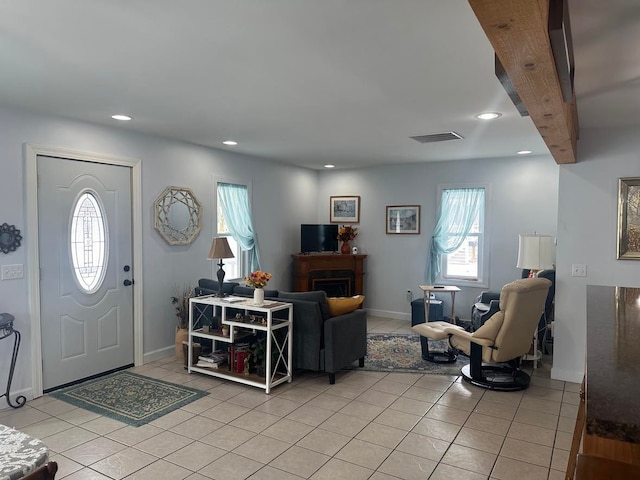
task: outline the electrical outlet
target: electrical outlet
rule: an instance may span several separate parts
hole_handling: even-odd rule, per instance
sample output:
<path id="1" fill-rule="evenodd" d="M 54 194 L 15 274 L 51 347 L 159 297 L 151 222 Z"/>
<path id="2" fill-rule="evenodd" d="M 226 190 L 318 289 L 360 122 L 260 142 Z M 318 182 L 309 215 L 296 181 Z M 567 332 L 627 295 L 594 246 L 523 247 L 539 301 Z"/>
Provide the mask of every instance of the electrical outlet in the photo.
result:
<path id="1" fill-rule="evenodd" d="M 3 265 L 1 270 L 2 280 L 19 279 L 24 278 L 23 268 L 23 264 L 17 264 L 13 265 Z"/>
<path id="2" fill-rule="evenodd" d="M 407 290 L 406 297 L 407 302 L 411 302 L 413 298 L 413 294 L 412 294 L 411 290 Z"/>
<path id="3" fill-rule="evenodd" d="M 572 276 L 575 277 L 585 277 L 587 276 L 586 272 L 586 268 L 587 268 L 585 264 L 572 264 Z"/>

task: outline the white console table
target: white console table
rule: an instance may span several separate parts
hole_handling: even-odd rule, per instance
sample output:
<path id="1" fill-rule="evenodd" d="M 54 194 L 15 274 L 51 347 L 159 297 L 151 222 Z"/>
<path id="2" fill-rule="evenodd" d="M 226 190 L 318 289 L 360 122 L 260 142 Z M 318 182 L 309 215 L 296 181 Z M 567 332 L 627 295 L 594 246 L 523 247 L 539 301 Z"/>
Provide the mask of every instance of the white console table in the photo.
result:
<path id="1" fill-rule="evenodd" d="M 262 306 L 253 305 L 253 298 L 233 297 L 217 297 L 212 295 L 191 298 L 189 312 L 189 328 L 188 373 L 196 372 L 222 378 L 232 381 L 265 389 L 268 395 L 272 387 L 292 380 L 292 352 L 293 304 L 279 301 L 265 301 Z M 217 368 L 201 368 L 193 364 L 193 343 L 199 339 L 211 339 L 215 348 L 216 342 L 232 345 L 248 337 L 258 331 L 266 332 L 265 359 L 265 378 L 261 377 L 254 373 L 235 372 L 224 366 Z M 213 307 L 213 312 L 220 311 L 220 323 L 229 327 L 229 332 L 224 336 L 220 330 L 207 332 L 203 332 L 202 328 L 197 328 L 197 319 L 194 323 L 193 314 L 195 305 L 209 305 Z M 248 321 L 244 317 L 255 314 L 265 319 L 264 323 Z M 280 311 L 287 311 L 287 319 L 275 318 L 273 314 Z M 274 333 L 281 329 L 286 329 L 286 335 L 280 339 Z M 237 320 L 234 314 L 239 311 L 244 313 L 243 318 Z M 272 351 L 275 361 L 272 363 Z M 229 362 L 234 361 L 230 357 Z"/>

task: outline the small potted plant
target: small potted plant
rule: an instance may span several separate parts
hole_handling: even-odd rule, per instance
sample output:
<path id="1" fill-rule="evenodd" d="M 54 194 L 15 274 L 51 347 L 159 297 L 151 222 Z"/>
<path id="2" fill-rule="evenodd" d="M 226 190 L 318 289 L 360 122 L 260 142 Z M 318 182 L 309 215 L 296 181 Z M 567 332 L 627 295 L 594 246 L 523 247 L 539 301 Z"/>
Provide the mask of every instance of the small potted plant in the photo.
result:
<path id="1" fill-rule="evenodd" d="M 266 355 L 266 338 L 264 337 L 259 339 L 251 345 L 252 352 L 251 357 L 257 375 L 261 377 L 265 377 L 266 361 L 265 363 Z"/>
<path id="2" fill-rule="evenodd" d="M 210 333 L 212 329 L 212 322 L 211 318 L 203 317 L 201 321 L 202 327 L 202 332 L 205 333 Z"/>

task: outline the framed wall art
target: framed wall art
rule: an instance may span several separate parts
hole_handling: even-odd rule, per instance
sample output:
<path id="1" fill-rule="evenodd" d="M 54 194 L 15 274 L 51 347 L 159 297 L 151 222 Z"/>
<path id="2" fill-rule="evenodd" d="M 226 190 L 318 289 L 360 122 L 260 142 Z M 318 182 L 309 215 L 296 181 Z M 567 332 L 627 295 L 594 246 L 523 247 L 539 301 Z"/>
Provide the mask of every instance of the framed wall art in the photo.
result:
<path id="1" fill-rule="evenodd" d="M 330 223 L 344 223 L 355 224 L 359 223 L 360 207 L 360 196 L 330 196 Z"/>
<path id="2" fill-rule="evenodd" d="M 398 206 L 386 206 L 386 234 L 420 234 L 420 205 L 400 205 Z"/>
<path id="3" fill-rule="evenodd" d="M 628 177 L 619 179 L 618 198 L 618 224 L 617 233 L 618 237 L 617 254 L 617 259 L 627 259 L 640 260 L 640 177 Z"/>

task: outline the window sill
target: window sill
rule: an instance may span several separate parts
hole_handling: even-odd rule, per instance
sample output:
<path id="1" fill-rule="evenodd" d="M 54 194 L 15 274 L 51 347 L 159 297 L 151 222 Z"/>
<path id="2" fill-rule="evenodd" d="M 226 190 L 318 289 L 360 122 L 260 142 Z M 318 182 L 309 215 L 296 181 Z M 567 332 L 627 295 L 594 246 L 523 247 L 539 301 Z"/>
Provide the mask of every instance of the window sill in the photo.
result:
<path id="1" fill-rule="evenodd" d="M 457 279 L 451 279 L 441 278 L 437 280 L 437 284 L 442 285 L 446 285 L 462 287 L 483 288 L 489 288 L 488 282 Z"/>

